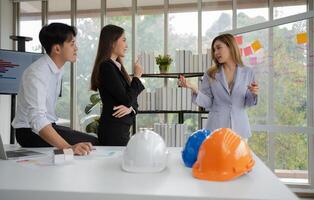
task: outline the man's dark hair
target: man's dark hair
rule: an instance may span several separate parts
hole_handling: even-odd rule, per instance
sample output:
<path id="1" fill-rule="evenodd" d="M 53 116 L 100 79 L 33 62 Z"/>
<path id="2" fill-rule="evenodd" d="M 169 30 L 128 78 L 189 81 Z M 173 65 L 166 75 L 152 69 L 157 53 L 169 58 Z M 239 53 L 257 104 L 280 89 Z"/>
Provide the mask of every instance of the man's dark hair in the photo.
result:
<path id="1" fill-rule="evenodd" d="M 71 39 L 76 36 L 77 32 L 75 27 L 67 25 L 68 24 L 58 23 L 52 23 L 48 25 L 43 26 L 39 34 L 39 39 L 42 45 L 48 54 L 50 54 L 52 49 L 52 46 L 58 44 L 62 46 L 64 42 L 73 40 Z"/>

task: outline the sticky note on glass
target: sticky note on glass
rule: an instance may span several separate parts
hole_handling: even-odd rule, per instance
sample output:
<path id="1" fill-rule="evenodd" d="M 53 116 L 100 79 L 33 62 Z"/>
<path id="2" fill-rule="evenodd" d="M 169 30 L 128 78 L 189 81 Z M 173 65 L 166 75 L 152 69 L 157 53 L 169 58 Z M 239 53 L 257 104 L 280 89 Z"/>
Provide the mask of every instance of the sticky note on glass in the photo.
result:
<path id="1" fill-rule="evenodd" d="M 249 64 L 252 65 L 257 65 L 257 57 L 253 56 L 255 57 L 250 57 Z"/>
<path id="2" fill-rule="evenodd" d="M 252 51 L 251 46 L 249 46 L 243 49 L 245 57 L 246 56 L 248 56 L 252 54 Z"/>
<path id="3" fill-rule="evenodd" d="M 243 56 L 243 48 L 239 48 L 240 56 Z"/>
<path id="4" fill-rule="evenodd" d="M 307 34 L 305 31 L 304 33 L 300 33 L 296 35 L 297 43 L 298 44 L 302 44 L 307 43 Z"/>
<path id="5" fill-rule="evenodd" d="M 239 35 L 240 36 L 235 36 L 236 43 L 239 45 L 243 44 L 243 36 Z"/>
<path id="6" fill-rule="evenodd" d="M 259 40 L 255 40 L 251 45 L 252 48 L 254 52 L 258 51 L 261 47 L 262 49 L 262 46 Z"/>

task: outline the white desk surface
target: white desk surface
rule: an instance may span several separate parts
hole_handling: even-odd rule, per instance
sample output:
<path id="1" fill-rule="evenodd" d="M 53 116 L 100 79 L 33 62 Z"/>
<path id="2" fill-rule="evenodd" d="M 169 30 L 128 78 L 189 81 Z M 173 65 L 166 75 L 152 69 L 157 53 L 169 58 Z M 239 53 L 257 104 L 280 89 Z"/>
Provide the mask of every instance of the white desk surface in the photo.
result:
<path id="1" fill-rule="evenodd" d="M 298 199 L 264 164 L 259 158 L 255 157 L 256 163 L 251 172 L 232 181 L 220 182 L 213 182 L 196 179 L 192 176 L 191 169 L 184 167 L 181 157 L 181 148 L 169 148 L 170 152 L 168 163 L 168 167 L 162 173 L 146 174 L 142 174 L 128 173 L 121 170 L 121 157 L 123 148 L 119 147 L 96 147 L 97 149 L 93 154 L 85 157 L 75 157 L 75 161 L 72 164 L 59 166 L 40 166 L 34 167 L 34 165 L 18 163 L 13 160 L 6 161 L 0 159 L 0 200 L 6 200 L 33 199 L 56 200 L 75 199 L 73 200 L 128 199 L 136 200 L 159 199 L 168 200 L 179 199 L 190 200 L 203 199 L 215 199 L 224 200 L 228 199 L 239 200 L 246 200 L 251 199 L 265 200 L 274 199 L 291 200 Z M 111 156 L 104 157 L 99 156 L 109 151 L 117 151 Z M 47 151 L 51 153 L 52 149 L 45 148 L 40 151 Z"/>

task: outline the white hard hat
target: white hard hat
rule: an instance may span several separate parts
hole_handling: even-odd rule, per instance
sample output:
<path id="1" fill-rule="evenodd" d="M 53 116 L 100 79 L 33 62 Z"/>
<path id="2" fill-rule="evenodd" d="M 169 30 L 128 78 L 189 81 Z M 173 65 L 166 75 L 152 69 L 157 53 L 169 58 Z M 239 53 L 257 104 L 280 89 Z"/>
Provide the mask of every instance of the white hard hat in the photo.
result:
<path id="1" fill-rule="evenodd" d="M 161 136 L 154 132 L 147 129 L 135 134 L 129 141 L 124 152 L 122 162 L 122 169 L 128 172 L 146 173 L 159 172 L 165 169 L 167 164 L 168 151 L 164 141 Z"/>

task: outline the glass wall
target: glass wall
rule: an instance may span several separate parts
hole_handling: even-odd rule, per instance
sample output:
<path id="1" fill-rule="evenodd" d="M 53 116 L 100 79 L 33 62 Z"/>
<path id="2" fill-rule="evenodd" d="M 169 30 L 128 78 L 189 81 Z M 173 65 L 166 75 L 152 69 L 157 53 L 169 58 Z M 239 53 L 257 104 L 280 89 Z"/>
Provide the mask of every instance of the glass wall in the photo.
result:
<path id="1" fill-rule="evenodd" d="M 275 100 L 274 104 L 275 112 L 275 123 L 279 125 L 290 125 L 303 127 L 307 125 L 307 116 L 306 118 L 307 103 L 307 47 L 305 43 L 298 43 L 296 40 L 297 36 L 306 32 L 306 20 L 284 25 L 274 28 L 274 52 L 276 52 L 273 56 L 274 80 L 274 90 Z"/>
<path id="2" fill-rule="evenodd" d="M 164 0 L 154 0 L 152 1 L 138 0 L 137 4 L 136 27 L 136 38 L 135 42 L 136 48 L 136 58 L 140 55 L 140 62 L 144 70 L 144 73 L 159 73 L 159 69 L 155 62 L 155 57 L 160 54 L 161 55 L 165 54 L 164 53 Z M 154 123 L 159 123 L 164 121 L 165 116 L 162 114 L 139 114 L 137 117 L 137 128 L 142 127 L 153 128 Z M 144 84 L 146 89 L 144 93 L 156 92 L 156 89 L 164 87 L 164 80 L 161 78 L 141 78 Z M 167 116 L 172 116 L 171 114 Z"/>
<path id="3" fill-rule="evenodd" d="M 107 0 L 107 8 L 106 13 L 107 15 L 106 20 L 106 24 L 113 24 L 121 27 L 124 28 L 128 47 L 124 60 L 124 65 L 126 69 L 129 73 L 133 73 L 132 54 L 132 0 Z"/>
<path id="4" fill-rule="evenodd" d="M 247 110 L 252 128 L 253 135 L 249 140 L 249 145 L 258 156 L 285 182 L 302 183 L 309 183 L 310 172 L 309 149 L 313 147 L 307 134 L 301 131 L 308 125 L 311 102 L 308 102 L 313 85 L 308 85 L 309 81 L 308 72 L 313 63 L 308 63 L 309 55 L 309 38 L 313 33 L 308 33 L 308 21 L 306 20 L 275 26 L 262 25 L 260 30 L 248 31 L 235 35 L 241 52 L 244 64 L 254 70 L 260 87 L 258 105 Z M 195 55 L 208 53 L 213 38 L 223 32 L 232 32 L 232 21 L 236 22 L 235 29 L 242 28 L 249 30 L 249 26 L 280 19 L 308 11 L 307 0 L 272 0 L 273 12 L 269 8 L 268 0 L 253 1 L 247 0 L 237 0 L 235 14 L 233 14 L 233 0 L 169 0 L 169 6 L 165 5 L 163 0 L 137 0 L 137 8 L 133 7 L 132 0 L 106 0 L 105 24 L 115 24 L 121 26 L 125 29 L 128 46 L 128 50 L 124 63 L 128 72 L 132 74 L 132 45 L 135 44 L 135 58 L 143 53 L 164 54 L 165 50 L 174 59 L 170 72 L 177 72 L 176 66 L 176 50 L 183 50 L 190 51 Z M 89 103 L 90 89 L 90 76 L 98 44 L 99 35 L 101 28 L 100 0 L 87 1 L 77 0 L 77 9 L 76 13 L 78 33 L 77 39 L 79 50 L 76 76 L 78 104 L 76 109 L 82 130 L 84 130 L 85 117 L 84 108 Z M 38 39 L 38 33 L 41 27 L 41 1 L 26 1 L 20 3 L 20 31 L 21 35 L 33 37 L 34 41 L 27 43 L 26 47 L 27 51 L 40 52 L 41 48 Z M 49 0 L 48 22 L 61 22 L 70 24 L 70 0 Z M 69 117 L 70 88 L 69 73 L 70 66 L 65 66 L 65 75 L 63 81 L 63 92 L 57 108 L 59 116 L 68 123 Z M 178 121 L 178 114 L 138 114 L 137 119 L 137 127 L 153 127 L 154 122 L 161 122 L 174 123 Z M 151 92 L 166 85 L 172 88 L 177 88 L 177 79 L 173 78 L 164 79 L 152 78 L 142 78 L 147 92 Z M 199 127 L 199 121 L 198 114 L 184 114 L 184 122 L 188 127 L 188 132 L 192 132 Z M 297 130 L 293 132 L 280 131 L 287 126 Z M 154 64 L 152 73 L 159 73 L 158 67 Z M 132 30 L 132 15 L 135 16 L 135 26 Z M 93 114 L 99 114 L 101 110 L 95 109 Z M 200 11 L 202 22 L 198 21 Z M 132 43 L 132 33 L 136 38 Z M 168 18 L 163 14 L 166 10 Z M 198 79 L 192 79 L 196 84 Z M 269 12 L 274 15 L 269 17 Z M 201 27 L 199 34 L 199 23 Z"/>
<path id="5" fill-rule="evenodd" d="M 84 112 L 86 104 L 90 103 L 90 95 L 94 93 L 90 89 L 90 82 L 91 74 L 98 46 L 98 41 L 101 28 L 100 25 L 100 0 L 87 1 L 83 0 L 77 0 L 77 25 L 78 35 L 77 33 L 78 58 L 76 64 L 77 73 L 76 76 L 77 92 L 76 90 L 77 98 L 77 108 L 76 106 L 79 121 L 82 131 L 85 131 L 85 127 L 88 121 Z M 95 109 L 92 113 L 100 113 L 99 109 Z"/>
<path id="6" fill-rule="evenodd" d="M 268 13 L 269 13 L 268 6 L 268 0 L 250 1 L 252 0 L 237 0 L 237 28 L 242 27 L 250 25 L 256 24 L 267 21 L 269 20 Z"/>
<path id="7" fill-rule="evenodd" d="M 41 1 L 30 1 L 26 2 L 21 2 L 20 5 L 20 28 L 19 26 L 20 31 L 19 35 L 22 36 L 31 37 L 33 41 L 30 41 L 26 42 L 25 46 L 25 50 L 28 52 L 42 52 L 42 49 L 39 40 L 39 32 L 42 26 L 41 8 Z"/>
<path id="8" fill-rule="evenodd" d="M 212 40 L 222 32 L 227 31 L 232 29 L 232 0 L 222 1 L 217 1 L 217 2 L 210 0 L 203 0 L 202 3 L 202 53 L 205 54 L 209 52 L 211 47 Z"/>
<path id="9" fill-rule="evenodd" d="M 289 16 L 306 12 L 307 8 L 307 1 L 305 0 L 273 0 L 274 11 L 273 12 L 273 18 L 276 19 L 285 17 Z"/>
<path id="10" fill-rule="evenodd" d="M 70 94 L 71 86 L 70 77 L 71 65 L 68 61 L 64 66 L 63 70 L 62 87 L 61 91 L 61 95 L 58 99 L 56 111 L 56 113 L 59 118 L 57 124 L 70 127 Z M 52 1 L 49 1 L 48 10 L 48 24 L 56 22 L 71 25 L 71 1 L 69 0 L 56 0 Z"/>
<path id="11" fill-rule="evenodd" d="M 193 52 L 191 53 L 197 54 L 198 25 L 197 2 L 197 0 L 187 1 L 189 0 L 169 0 L 169 20 L 168 39 L 169 37 L 168 46 L 168 51 L 171 56 L 175 58 L 175 50 L 189 50 Z"/>
<path id="12" fill-rule="evenodd" d="M 310 65 L 307 64 L 307 55 L 308 47 L 306 41 L 299 41 L 301 36 L 306 38 L 307 22 L 306 20 L 283 25 L 274 28 L 273 41 L 274 51 L 273 58 L 274 80 L 274 107 L 275 115 L 273 123 L 279 125 L 286 125 L 298 127 L 307 127 L 307 112 L 308 108 L 307 95 L 307 69 Z M 275 171 L 281 178 L 299 178 L 307 181 L 308 159 L 308 136 L 303 133 L 286 134 L 282 133 L 275 134 L 275 148 L 276 152 L 275 165 Z M 293 174 L 299 174 L 300 176 L 293 177 Z"/>

